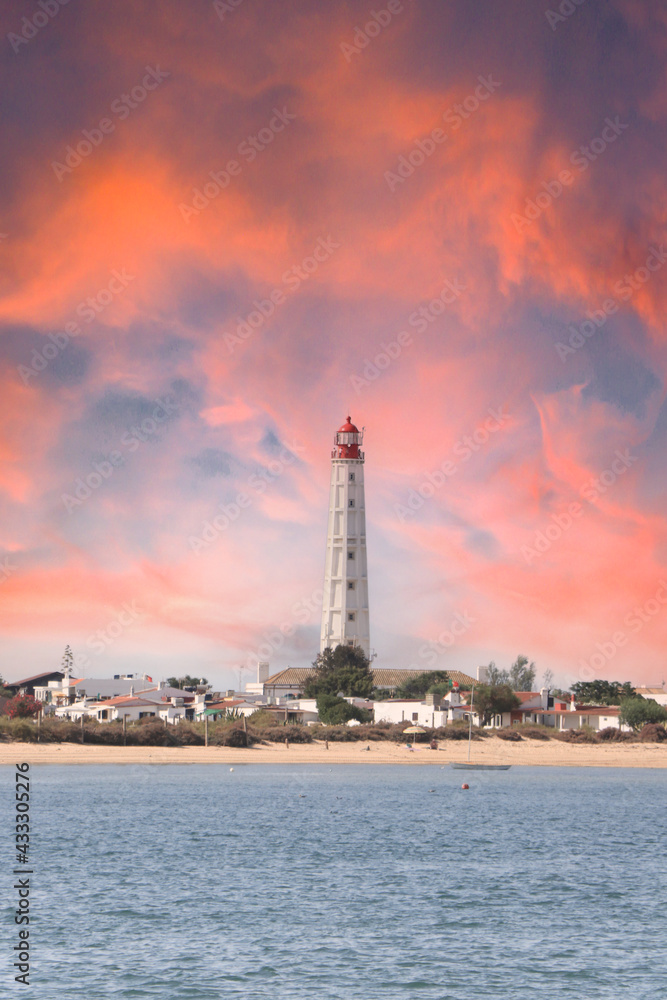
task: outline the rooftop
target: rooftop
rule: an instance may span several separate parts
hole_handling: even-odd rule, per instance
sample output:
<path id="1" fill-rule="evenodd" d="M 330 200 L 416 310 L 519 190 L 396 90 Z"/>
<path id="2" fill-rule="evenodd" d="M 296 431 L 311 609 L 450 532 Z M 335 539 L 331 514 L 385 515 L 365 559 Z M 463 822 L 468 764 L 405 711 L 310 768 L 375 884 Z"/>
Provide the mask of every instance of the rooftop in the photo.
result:
<path id="1" fill-rule="evenodd" d="M 130 706 L 149 706 L 154 708 L 161 703 L 131 695 L 126 696 L 121 696 L 93 703 L 100 708 Z"/>
<path id="2" fill-rule="evenodd" d="M 9 688 L 18 687 L 41 680 L 48 678 L 53 678 L 57 675 L 62 679 L 65 673 L 61 670 L 52 670 L 39 673 L 35 675 L 12 682 L 5 682 L 5 687 Z"/>
<path id="3" fill-rule="evenodd" d="M 397 687 L 405 681 L 425 673 L 431 673 L 435 671 L 415 669 L 397 669 L 371 668 L 374 685 L 378 687 Z M 269 677 L 264 683 L 270 686 L 301 686 L 316 672 L 313 667 L 300 668 L 290 667 Z M 448 672 L 449 677 L 460 685 L 470 686 L 477 681 L 473 678 L 459 671 L 453 670 Z"/>

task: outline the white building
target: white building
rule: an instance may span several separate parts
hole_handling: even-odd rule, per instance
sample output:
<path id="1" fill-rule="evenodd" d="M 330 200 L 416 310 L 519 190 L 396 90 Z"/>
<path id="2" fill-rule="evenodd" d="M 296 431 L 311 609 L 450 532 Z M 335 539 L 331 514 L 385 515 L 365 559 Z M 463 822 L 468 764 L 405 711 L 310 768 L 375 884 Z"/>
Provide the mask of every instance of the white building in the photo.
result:
<path id="1" fill-rule="evenodd" d="M 462 700 L 458 688 L 454 688 L 445 698 L 428 693 L 424 700 L 416 699 L 393 699 L 373 702 L 374 722 L 403 723 L 431 728 L 439 728 L 450 722 L 467 717 L 468 707 Z"/>
<path id="2" fill-rule="evenodd" d="M 639 687 L 635 688 L 635 694 L 649 700 L 653 700 L 663 707 L 667 707 L 667 691 L 664 684 L 660 687 Z"/>
<path id="3" fill-rule="evenodd" d="M 246 683 L 245 692 L 250 695 L 263 696 L 264 692 L 264 683 L 269 679 L 270 667 L 269 661 L 258 661 L 257 666 L 257 681 Z"/>
<path id="4" fill-rule="evenodd" d="M 335 436 L 332 458 L 320 651 L 340 645 L 359 646 L 370 659 L 370 637 L 367 568 L 364 479 L 364 454 L 360 449 L 363 439 L 363 430 L 359 431 L 348 417 Z"/>
<path id="5" fill-rule="evenodd" d="M 141 691 L 146 688 L 154 686 L 151 677 L 146 674 L 122 674 L 109 678 L 74 678 L 65 673 L 62 680 L 50 680 L 45 685 L 35 686 L 35 697 L 47 706 L 59 707 L 70 705 L 84 698 L 100 700 L 104 698 L 118 697 Z"/>

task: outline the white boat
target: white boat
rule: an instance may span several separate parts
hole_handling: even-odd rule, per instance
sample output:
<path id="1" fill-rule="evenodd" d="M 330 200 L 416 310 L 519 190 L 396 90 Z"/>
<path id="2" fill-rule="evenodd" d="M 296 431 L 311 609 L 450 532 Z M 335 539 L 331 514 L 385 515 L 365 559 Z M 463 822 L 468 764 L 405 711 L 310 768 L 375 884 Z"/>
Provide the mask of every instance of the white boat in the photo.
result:
<path id="1" fill-rule="evenodd" d="M 450 767 L 455 769 L 468 770 L 507 770 L 512 766 L 507 764 L 498 765 L 490 764 L 483 764 L 464 762 L 462 763 L 450 762 Z"/>

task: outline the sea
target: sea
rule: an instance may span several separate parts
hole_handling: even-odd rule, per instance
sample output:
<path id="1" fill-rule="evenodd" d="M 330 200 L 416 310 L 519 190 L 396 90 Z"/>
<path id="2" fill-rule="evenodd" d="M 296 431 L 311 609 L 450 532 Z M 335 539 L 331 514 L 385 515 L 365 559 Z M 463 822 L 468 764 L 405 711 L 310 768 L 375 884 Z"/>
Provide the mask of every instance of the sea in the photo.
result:
<path id="1" fill-rule="evenodd" d="M 461 772 L 445 765 L 226 765 L 34 766 L 31 770 L 32 865 L 30 911 L 30 987 L 13 982 L 14 900 L 10 825 L 3 822 L 4 922 L 1 995 L 63 1000 L 242 998 L 246 1000 L 515 1000 L 652 1000 L 665 995 L 667 980 L 667 883 L 665 809 L 667 770 L 607 768 L 515 767 L 505 772 Z M 13 769 L 2 767 L 1 800 L 5 818 L 13 795 Z"/>

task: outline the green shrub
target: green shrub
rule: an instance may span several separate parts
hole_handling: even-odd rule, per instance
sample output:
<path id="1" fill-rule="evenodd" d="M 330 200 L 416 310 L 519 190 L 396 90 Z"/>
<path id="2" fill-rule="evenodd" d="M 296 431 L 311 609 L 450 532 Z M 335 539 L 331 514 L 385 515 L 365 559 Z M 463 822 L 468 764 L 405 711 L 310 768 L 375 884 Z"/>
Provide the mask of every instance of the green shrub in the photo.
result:
<path id="1" fill-rule="evenodd" d="M 598 739 L 602 742 L 636 742 L 637 738 L 635 734 L 630 732 L 625 732 L 615 727 L 607 727 L 598 732 Z"/>
<path id="2" fill-rule="evenodd" d="M 556 731 L 554 727 L 547 726 L 531 723 L 514 724 L 512 728 L 516 731 L 519 732 L 521 736 L 528 739 L 541 740 L 548 740 L 554 737 Z"/>
<path id="3" fill-rule="evenodd" d="M 154 719 L 147 720 L 143 719 L 127 726 L 126 739 L 127 745 L 147 746 L 178 746 L 179 742 L 172 726 L 165 726 L 162 721 Z"/>
<path id="4" fill-rule="evenodd" d="M 19 717 L 10 721 L 8 731 L 9 739 L 14 741 L 29 742 L 36 742 L 38 733 L 36 725 L 24 718 Z"/>
<path id="5" fill-rule="evenodd" d="M 645 725 L 644 725 L 639 734 L 639 739 L 643 742 L 667 742 L 667 730 L 664 725 L 657 723 L 650 723 Z"/>
<path id="6" fill-rule="evenodd" d="M 310 728 L 311 737 L 320 741 L 339 742 L 352 742 L 357 741 L 361 738 L 358 734 L 358 730 L 363 727 L 357 726 L 349 727 L 344 725 L 336 726 L 331 726 L 317 725 Z M 369 737 L 366 737 L 367 742 Z"/>
<path id="7" fill-rule="evenodd" d="M 258 728 L 265 728 L 269 726 L 275 726 L 282 723 L 282 721 L 276 718 L 277 713 L 269 711 L 265 709 L 256 709 L 248 718 L 248 723 Z"/>
<path id="8" fill-rule="evenodd" d="M 312 743 L 313 739 L 313 735 L 311 731 L 311 727 L 307 727 L 301 724 L 289 724 L 285 726 L 270 726 L 256 731 L 258 740 L 260 738 L 268 742 L 284 742 L 288 741 L 291 743 Z"/>
<path id="9" fill-rule="evenodd" d="M 567 730 L 559 732 L 556 737 L 564 742 L 577 743 L 590 743 L 592 744 L 600 742 L 596 732 L 591 726 L 585 725 L 578 729 Z"/>
<path id="10" fill-rule="evenodd" d="M 204 728 L 189 722 L 181 722 L 170 727 L 174 732 L 180 746 L 200 746 L 205 744 Z"/>
<path id="11" fill-rule="evenodd" d="M 512 728 L 499 728 L 494 731 L 494 735 L 501 739 L 506 741 L 517 742 L 522 741 L 523 738 L 519 732 Z"/>
<path id="12" fill-rule="evenodd" d="M 258 741 L 258 738 L 251 730 L 245 731 L 242 726 L 236 725 L 222 725 L 216 727 L 214 731 L 209 730 L 209 745 L 242 748 L 249 746 Z"/>
<path id="13" fill-rule="evenodd" d="M 322 693 L 317 698 L 317 709 L 320 720 L 327 725 L 343 724 L 351 720 L 356 720 L 360 722 L 368 722 L 370 713 L 350 703 L 343 698 L 334 694 Z"/>

